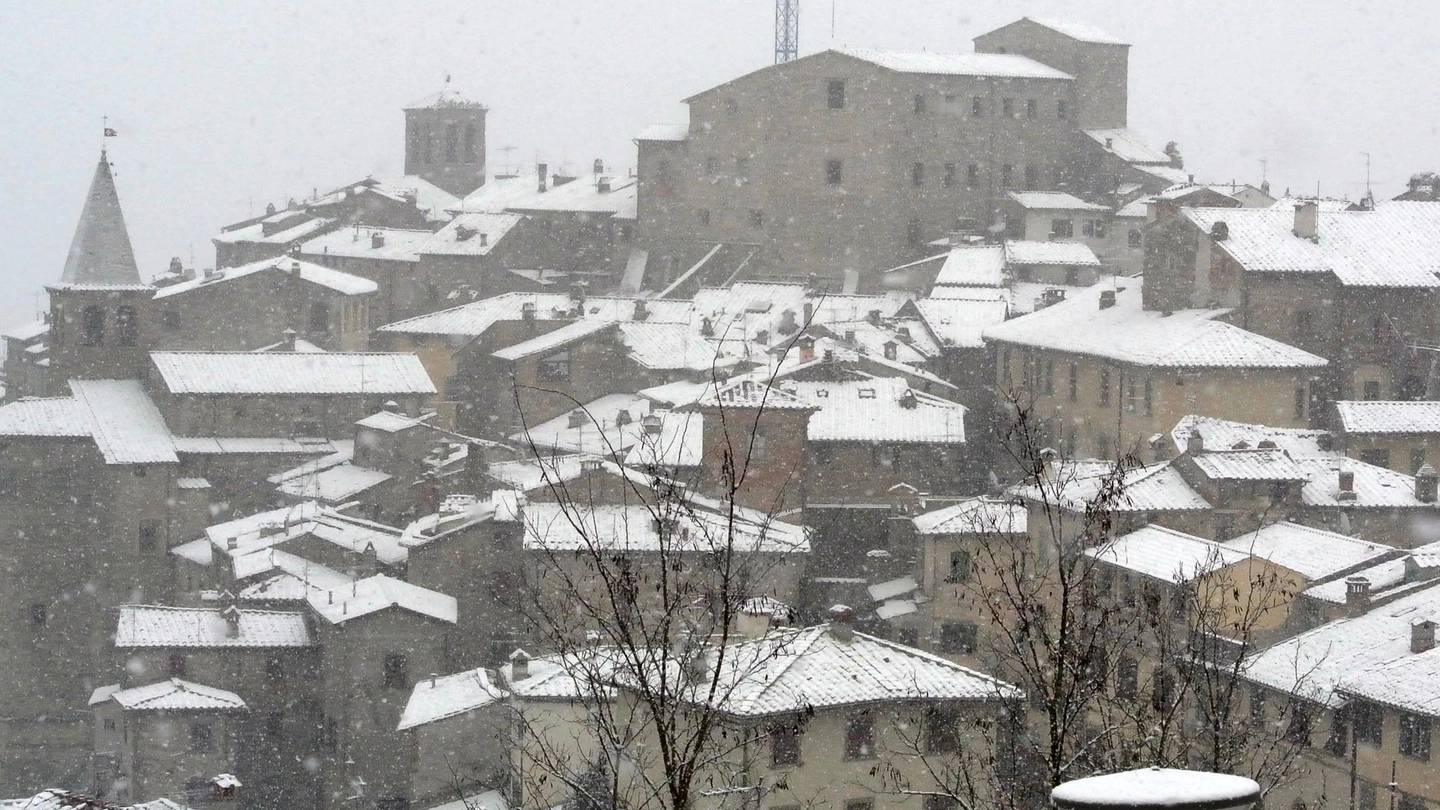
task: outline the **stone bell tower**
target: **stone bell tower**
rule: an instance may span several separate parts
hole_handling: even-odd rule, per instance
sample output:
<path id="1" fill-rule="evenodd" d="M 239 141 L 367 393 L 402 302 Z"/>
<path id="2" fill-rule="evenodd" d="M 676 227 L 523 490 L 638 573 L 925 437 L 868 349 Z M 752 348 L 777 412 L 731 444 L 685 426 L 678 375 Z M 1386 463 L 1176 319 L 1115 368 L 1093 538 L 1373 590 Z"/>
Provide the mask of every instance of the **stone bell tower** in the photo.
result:
<path id="1" fill-rule="evenodd" d="M 451 193 L 461 197 L 484 185 L 486 174 L 485 130 L 487 107 L 470 100 L 451 87 L 447 82 L 445 89 L 405 106 L 406 131 L 405 173 L 422 178 Z"/>

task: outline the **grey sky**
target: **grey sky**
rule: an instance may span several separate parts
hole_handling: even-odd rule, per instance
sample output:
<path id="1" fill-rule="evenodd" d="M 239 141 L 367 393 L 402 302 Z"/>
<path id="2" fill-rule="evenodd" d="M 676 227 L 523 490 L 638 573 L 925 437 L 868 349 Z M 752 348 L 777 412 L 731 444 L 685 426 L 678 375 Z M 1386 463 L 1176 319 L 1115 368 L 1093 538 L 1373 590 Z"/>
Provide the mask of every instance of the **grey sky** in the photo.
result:
<path id="1" fill-rule="evenodd" d="M 0 219 L 6 226 L 8 284 L 0 300 L 0 322 L 7 326 L 32 316 L 40 285 L 58 279 L 100 143 L 102 114 L 121 132 L 110 151 L 142 275 L 159 273 L 173 254 L 213 265 L 210 237 L 223 224 L 295 195 L 401 169 L 401 105 L 438 88 L 448 71 L 469 94 L 490 106 L 488 142 L 492 172 L 503 164 L 507 145 L 517 165 L 537 159 L 581 169 L 598 156 L 624 171 L 635 164 L 632 136 L 647 123 L 684 120 L 680 99 L 772 61 L 772 0 L 599 0 L 307 3 L 10 3 L 0 9 L 0 98 L 7 100 L 0 122 Z M 1203 179 L 1257 181 L 1264 156 L 1274 190 L 1358 196 L 1364 187 L 1364 151 L 1371 152 L 1376 195 L 1393 196 L 1413 171 L 1440 169 L 1440 5 L 1426 0 L 1387 2 L 1196 0 L 1131 2 L 954 0 L 802 0 L 801 53 L 836 45 L 968 52 L 972 36 L 1025 15 L 1062 17 L 1096 24 L 1132 41 L 1130 123 L 1158 145 L 1177 139 L 1190 167 Z"/>

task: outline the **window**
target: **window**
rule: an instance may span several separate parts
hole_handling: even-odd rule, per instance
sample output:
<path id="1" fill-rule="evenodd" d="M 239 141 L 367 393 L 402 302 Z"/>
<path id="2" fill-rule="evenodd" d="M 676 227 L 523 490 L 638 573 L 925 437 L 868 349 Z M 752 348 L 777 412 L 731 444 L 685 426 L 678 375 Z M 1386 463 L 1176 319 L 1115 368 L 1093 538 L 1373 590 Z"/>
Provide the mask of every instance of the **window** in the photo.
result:
<path id="1" fill-rule="evenodd" d="M 138 325 L 134 307 L 128 306 L 119 306 L 116 311 L 117 345 L 122 346 L 135 346 L 138 338 Z"/>
<path id="2" fill-rule="evenodd" d="M 209 723 L 195 722 L 190 724 L 189 731 L 189 747 L 192 752 L 209 752 L 212 748 L 213 743 L 212 734 L 212 728 Z"/>
<path id="3" fill-rule="evenodd" d="M 1389 453 L 1388 449 L 1373 448 L 1360 451 L 1360 460 L 1365 463 L 1381 467 L 1389 467 L 1390 461 Z"/>
<path id="4" fill-rule="evenodd" d="M 1002 115 L 1007 118 L 1014 117 L 1014 102 L 1013 98 L 1007 97 L 1002 99 Z"/>
<path id="5" fill-rule="evenodd" d="M 567 382 L 570 378 L 570 364 L 568 350 L 542 358 L 537 365 L 537 376 L 542 380 L 552 382 Z"/>
<path id="6" fill-rule="evenodd" d="M 103 309 L 93 305 L 84 308 L 82 312 L 82 331 L 81 340 L 83 346 L 101 346 L 104 342 L 104 322 L 105 318 Z"/>
<path id="7" fill-rule="evenodd" d="M 1027 165 L 1024 170 L 1024 181 L 1026 190 L 1035 190 L 1039 184 L 1039 172 L 1037 167 L 1033 165 Z"/>
<path id="8" fill-rule="evenodd" d="M 841 185 L 843 177 L 843 170 L 842 161 L 838 159 L 830 159 L 826 161 L 825 168 L 826 183 L 830 185 Z"/>
<path id="9" fill-rule="evenodd" d="M 972 100 L 972 116 L 978 118 L 984 116 L 984 99 L 980 96 L 975 96 Z"/>
<path id="10" fill-rule="evenodd" d="M 956 810 L 958 805 L 954 797 L 946 795 L 925 795 L 923 803 L 923 810 Z"/>
<path id="11" fill-rule="evenodd" d="M 770 729 L 771 743 L 771 766 L 793 766 L 801 764 L 801 738 L 804 731 L 797 720 L 772 725 Z"/>
<path id="12" fill-rule="evenodd" d="M 1406 713 L 1399 713 L 1399 749 L 1402 756 L 1419 761 L 1430 761 L 1431 730 L 1430 718 Z"/>
<path id="13" fill-rule="evenodd" d="M 407 662 L 405 655 L 396 653 L 385 655 L 383 670 L 383 684 L 385 688 L 392 688 L 401 689 L 408 688 L 409 684 L 406 669 Z"/>
<path id="14" fill-rule="evenodd" d="M 1082 222 L 1082 235 L 1086 237 L 1101 238 L 1105 237 L 1105 225 L 1103 220 L 1087 219 Z"/>
<path id="15" fill-rule="evenodd" d="M 1100 370 L 1098 405 L 1107 407 L 1110 403 L 1110 368 L 1103 365 Z"/>
<path id="16" fill-rule="evenodd" d="M 1012 186 L 1013 182 L 1013 166 L 1009 164 L 1003 164 L 1001 170 L 1001 186 L 1007 188 Z"/>
<path id="17" fill-rule="evenodd" d="M 846 92 L 845 81 L 842 79 L 831 79 L 827 81 L 827 104 L 828 108 L 833 110 L 844 109 L 846 105 Z"/>
<path id="18" fill-rule="evenodd" d="M 1159 713 L 1169 709 L 1173 700 L 1174 684 L 1173 673 L 1168 669 L 1161 667 L 1154 672 L 1152 686 L 1152 708 Z"/>
<path id="19" fill-rule="evenodd" d="M 1117 661 L 1115 694 L 1117 698 L 1133 700 L 1138 696 L 1138 678 L 1139 672 L 1137 659 L 1126 657 Z"/>
<path id="20" fill-rule="evenodd" d="M 1051 227 L 1051 235 L 1056 238 L 1070 238 L 1074 235 L 1073 220 L 1066 218 L 1058 218 L 1052 220 Z"/>
<path id="21" fill-rule="evenodd" d="M 920 94 L 914 95 L 914 113 L 917 115 L 921 115 L 925 114 L 927 105 L 925 96 Z"/>
<path id="22" fill-rule="evenodd" d="M 1375 380 L 1368 380 L 1363 383 L 1363 400 L 1372 401 L 1380 400 L 1381 396 L 1381 389 L 1380 382 Z"/>
<path id="23" fill-rule="evenodd" d="M 959 718 L 955 710 L 949 707 L 933 707 L 926 710 L 924 716 L 924 745 L 926 753 L 949 753 L 959 749 L 959 739 L 958 732 Z"/>
<path id="24" fill-rule="evenodd" d="M 1068 108 L 1068 102 L 1062 99 L 1057 101 L 1056 114 L 1057 119 L 1063 120 L 1068 118 L 1069 111 Z"/>
<path id="25" fill-rule="evenodd" d="M 1031 98 L 1026 100 L 1026 118 L 1030 119 L 1034 119 L 1038 117 L 1038 105 L 1036 99 Z"/>
<path id="26" fill-rule="evenodd" d="M 911 174 L 911 184 L 915 187 L 921 187 L 924 183 L 925 168 L 923 162 L 917 162 L 912 165 Z"/>
<path id="27" fill-rule="evenodd" d="M 709 226 L 711 223 L 711 211 L 708 209 L 700 209 L 698 212 L 698 221 L 701 226 Z"/>
<path id="28" fill-rule="evenodd" d="M 1314 334 L 1313 313 L 1309 311 L 1302 310 L 1293 312 L 1292 339 L 1296 341 L 1307 340 Z"/>
<path id="29" fill-rule="evenodd" d="M 277 657 L 272 657 L 267 660 L 266 667 L 266 676 L 269 680 L 276 681 L 283 681 L 285 677 L 285 669 L 283 660 Z"/>
<path id="30" fill-rule="evenodd" d="M 284 717 L 283 713 L 277 712 L 271 712 L 265 717 L 264 733 L 267 738 L 273 740 L 278 740 L 283 736 L 284 722 Z"/>
<path id="31" fill-rule="evenodd" d="M 181 653 L 172 653 L 168 659 L 167 666 L 168 676 L 171 677 L 183 678 L 186 674 L 187 663 L 185 655 Z"/>
<path id="32" fill-rule="evenodd" d="M 474 122 L 469 122 L 465 126 L 462 144 L 462 151 L 463 161 L 467 163 L 474 162 L 477 157 L 477 131 Z"/>
<path id="33" fill-rule="evenodd" d="M 1043 361 L 1043 366 L 1040 367 L 1041 375 L 1040 385 L 1038 387 L 1043 394 L 1048 396 L 1053 395 L 1053 359 L 1048 358 Z"/>
<path id="34" fill-rule="evenodd" d="M 1068 397 L 1070 401 L 1076 401 L 1078 397 L 1078 363 L 1071 360 L 1068 364 Z"/>
<path id="35" fill-rule="evenodd" d="M 330 321 L 328 303 L 321 301 L 311 303 L 308 320 L 308 331 L 312 333 L 324 333 L 329 331 Z"/>
<path id="36" fill-rule="evenodd" d="M 1292 705 L 1289 721 L 1285 733 L 1286 740 L 1297 745 L 1309 745 L 1311 733 L 1314 722 L 1314 711 L 1311 705 L 1303 702 L 1297 702 Z"/>
<path id="37" fill-rule="evenodd" d="M 958 177 L 957 172 L 957 165 L 954 163 L 945 163 L 943 167 L 942 185 L 947 188 L 955 187 Z"/>
<path id="38" fill-rule="evenodd" d="M 1143 237 L 1142 232 L 1138 229 L 1129 229 L 1127 241 L 1130 248 L 1141 248 L 1143 244 Z"/>
<path id="39" fill-rule="evenodd" d="M 181 317 L 179 311 L 175 310 L 166 310 L 162 312 L 161 319 L 163 328 L 169 331 L 175 331 L 181 329 Z"/>
<path id="40" fill-rule="evenodd" d="M 147 552 L 154 551 L 158 544 L 159 527 L 157 523 L 153 522 L 145 522 L 139 525 L 137 533 L 137 542 L 138 550 L 142 552 Z"/>
<path id="41" fill-rule="evenodd" d="M 39 626 L 43 626 L 47 624 L 48 620 L 48 609 L 46 605 L 42 603 L 36 603 L 29 606 L 29 614 L 32 625 Z"/>
<path id="42" fill-rule="evenodd" d="M 1306 419 L 1307 413 L 1308 395 L 1306 386 L 1303 383 L 1296 386 L 1294 390 L 1294 408 L 1293 415 L 1295 419 Z"/>
<path id="43" fill-rule="evenodd" d="M 967 165 L 966 186 L 973 188 L 979 186 L 979 169 L 978 164 L 972 163 Z"/>
<path id="44" fill-rule="evenodd" d="M 906 237 L 908 243 L 915 246 L 921 246 L 924 242 L 924 228 L 923 223 L 919 218 L 909 220 L 907 224 Z"/>
<path id="45" fill-rule="evenodd" d="M 670 162 L 662 160 L 657 163 L 657 181 L 662 184 L 668 183 L 671 178 Z"/>
<path id="46" fill-rule="evenodd" d="M 970 622 L 945 623 L 941 627 L 940 647 L 942 652 L 957 654 L 965 654 L 972 653 L 976 650 L 978 630 L 976 625 Z"/>
<path id="47" fill-rule="evenodd" d="M 444 158 L 446 163 L 455 163 L 458 159 L 459 133 L 458 128 L 458 124 L 451 122 L 446 124 L 445 131 L 445 151 Z"/>
<path id="48" fill-rule="evenodd" d="M 749 219 L 750 227 L 757 230 L 762 229 L 764 225 L 764 214 L 762 210 L 756 209 L 752 209 L 749 213 Z"/>
<path id="49" fill-rule="evenodd" d="M 1350 713 L 1354 728 L 1354 735 L 1357 742 L 1362 742 L 1377 747 L 1382 746 L 1383 734 L 1383 709 L 1377 704 L 1357 700 L 1350 705 Z"/>
<path id="50" fill-rule="evenodd" d="M 951 551 L 949 565 L 949 573 L 945 580 L 948 583 L 958 583 L 968 581 L 971 575 L 972 561 L 970 553 L 964 550 Z"/>
<path id="51" fill-rule="evenodd" d="M 844 755 L 846 759 L 868 758 L 874 754 L 874 716 L 868 711 L 862 711 L 851 715 L 846 721 L 845 744 Z"/>
<path id="52" fill-rule="evenodd" d="M 1154 388 L 1152 379 L 1148 377 L 1143 380 L 1143 414 L 1147 416 L 1153 415 L 1154 395 Z"/>
<path id="53" fill-rule="evenodd" d="M 117 725 L 115 718 L 105 718 L 103 722 L 103 728 L 108 731 L 112 731 L 116 729 Z"/>

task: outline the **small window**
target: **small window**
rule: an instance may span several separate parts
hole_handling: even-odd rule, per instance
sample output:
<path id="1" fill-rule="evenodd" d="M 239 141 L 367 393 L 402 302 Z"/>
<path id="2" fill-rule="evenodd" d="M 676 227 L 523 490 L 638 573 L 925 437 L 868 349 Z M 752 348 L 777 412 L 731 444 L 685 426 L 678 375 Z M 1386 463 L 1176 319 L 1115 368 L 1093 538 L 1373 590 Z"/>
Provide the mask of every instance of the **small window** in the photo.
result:
<path id="1" fill-rule="evenodd" d="M 1115 692 L 1117 698 L 1129 700 L 1133 700 L 1138 696 L 1139 668 L 1136 658 L 1122 658 L 1117 662 Z"/>
<path id="2" fill-rule="evenodd" d="M 142 552 L 150 552 L 155 550 L 158 545 L 159 529 L 159 525 L 154 522 L 146 522 L 139 525 L 137 533 L 137 542 L 138 550 Z"/>
<path id="3" fill-rule="evenodd" d="M 405 654 L 389 654 L 385 656 L 383 670 L 383 684 L 385 688 L 404 689 L 410 687 L 407 675 L 407 662 Z"/>
<path id="4" fill-rule="evenodd" d="M 974 163 L 967 164 L 966 186 L 973 188 L 979 186 L 979 169 L 978 164 Z"/>
<path id="5" fill-rule="evenodd" d="M 1056 238 L 1072 238 L 1074 231 L 1073 220 L 1066 218 L 1058 218 L 1052 219 L 1051 228 L 1051 235 Z"/>
<path id="6" fill-rule="evenodd" d="M 1377 747 L 1381 747 L 1383 740 L 1383 709 L 1377 704 L 1366 701 L 1356 700 L 1350 706 L 1350 712 L 1354 727 L 1354 734 L 1356 741 Z"/>
<path id="7" fill-rule="evenodd" d="M 1308 392 L 1305 384 L 1301 383 L 1294 388 L 1294 407 L 1293 414 L 1294 418 L 1298 420 L 1307 418 Z"/>
<path id="8" fill-rule="evenodd" d="M 926 753 L 950 753 L 959 749 L 959 737 L 958 733 L 959 719 L 957 712 L 951 707 L 931 707 L 924 712 L 923 742 Z"/>
<path id="9" fill-rule="evenodd" d="M 1381 386 L 1379 381 L 1373 380 L 1368 380 L 1363 383 L 1363 399 L 1369 401 L 1376 401 L 1381 399 Z"/>
<path id="10" fill-rule="evenodd" d="M 1310 339 L 1314 334 L 1314 323 L 1313 312 L 1306 310 L 1300 310 L 1293 313 L 1292 341 L 1301 341 Z"/>
<path id="11" fill-rule="evenodd" d="M 540 360 L 537 365 L 537 375 L 541 380 L 549 382 L 566 382 L 570 380 L 571 370 L 568 349 L 546 357 Z"/>
<path id="12" fill-rule="evenodd" d="M 1014 167 L 1010 164 L 1003 164 L 1001 170 L 1001 180 L 1000 185 L 1005 188 L 1010 188 L 1013 184 L 1013 172 Z"/>
<path id="13" fill-rule="evenodd" d="M 914 113 L 917 115 L 922 115 L 926 113 L 927 104 L 925 95 L 918 94 L 914 96 Z"/>
<path id="14" fill-rule="evenodd" d="M 1138 229 L 1130 229 L 1128 233 L 1127 241 L 1129 248 L 1141 248 L 1143 245 L 1143 237 L 1142 232 Z"/>
<path id="15" fill-rule="evenodd" d="M 977 625 L 971 622 L 943 623 L 941 627 L 940 648 L 942 652 L 954 654 L 966 654 L 973 653 L 976 649 L 978 637 L 978 630 Z"/>
<path id="16" fill-rule="evenodd" d="M 957 165 L 954 163 L 945 163 L 943 168 L 942 185 L 947 188 L 954 187 L 957 183 L 958 178 Z"/>
<path id="17" fill-rule="evenodd" d="M 173 653 L 168 657 L 167 667 L 168 677 L 182 678 L 186 675 L 187 663 L 186 656 L 182 653 Z"/>
<path id="18" fill-rule="evenodd" d="M 311 303 L 308 320 L 308 331 L 312 333 L 327 333 L 330 328 L 330 317 L 328 303 L 321 301 Z"/>
<path id="19" fill-rule="evenodd" d="M 1069 114 L 1068 102 L 1062 99 L 1057 101 L 1056 113 L 1057 119 L 1064 120 L 1068 118 Z"/>
<path id="20" fill-rule="evenodd" d="M 948 795 L 933 794 L 924 796 L 923 806 L 922 810 L 957 810 L 958 804 L 955 798 Z"/>
<path id="21" fill-rule="evenodd" d="M 735 159 L 735 172 L 737 177 L 742 178 L 747 178 L 749 174 L 750 162 L 748 156 L 737 156 Z"/>
<path id="22" fill-rule="evenodd" d="M 975 96 L 972 100 L 972 116 L 978 118 L 984 116 L 984 99 L 980 96 Z"/>
<path id="23" fill-rule="evenodd" d="M 1174 675 L 1168 668 L 1156 668 L 1153 676 L 1151 698 L 1152 708 L 1158 712 L 1164 712 L 1170 709 L 1174 696 Z"/>
<path id="24" fill-rule="evenodd" d="M 874 804 L 873 799 L 867 798 L 863 799 L 854 799 L 845 801 L 844 806 L 844 810 L 874 810 Z"/>
<path id="25" fill-rule="evenodd" d="M 29 614 L 32 625 L 39 626 L 43 626 L 47 624 L 48 620 L 48 610 L 47 605 L 40 603 L 30 605 Z"/>
<path id="26" fill-rule="evenodd" d="M 1038 104 L 1036 99 L 1031 98 L 1026 100 L 1026 118 L 1031 119 L 1036 119 L 1038 116 Z"/>
<path id="27" fill-rule="evenodd" d="M 772 725 L 770 729 L 771 743 L 771 766 L 795 766 L 801 764 L 801 742 L 803 730 L 798 721 L 788 721 Z"/>
<path id="28" fill-rule="evenodd" d="M 1388 468 L 1390 465 L 1390 455 L 1388 449 L 1380 448 L 1373 448 L 1362 450 L 1359 455 L 1361 461 L 1371 465 Z"/>
<path id="29" fill-rule="evenodd" d="M 1026 190 L 1035 190 L 1039 184 L 1039 172 L 1037 167 L 1033 165 L 1027 165 L 1024 170 L 1024 178 Z"/>
<path id="30" fill-rule="evenodd" d="M 825 167 L 826 183 L 830 185 L 841 185 L 843 178 L 843 168 L 842 161 L 838 159 L 830 159 L 826 161 Z"/>
<path id="31" fill-rule="evenodd" d="M 846 759 L 860 759 L 872 757 L 874 753 L 874 715 L 868 711 L 862 711 L 851 715 L 846 722 L 845 742 L 844 755 Z"/>
<path id="32" fill-rule="evenodd" d="M 192 752 L 208 752 L 212 750 L 213 744 L 212 726 L 208 723 L 195 722 L 190 724 L 189 731 L 189 747 Z"/>
<path id="33" fill-rule="evenodd" d="M 82 345 L 89 346 L 101 346 L 104 342 L 105 315 L 102 308 L 92 305 L 84 308 L 82 312 Z"/>
<path id="34" fill-rule="evenodd" d="M 1154 388 L 1152 379 L 1148 377 L 1143 380 L 1143 390 L 1142 411 L 1145 416 L 1152 416 L 1154 405 Z"/>
<path id="35" fill-rule="evenodd" d="M 1101 407 L 1110 405 L 1110 368 L 1102 366 L 1100 370 L 1098 403 Z"/>
<path id="36" fill-rule="evenodd" d="M 1014 99 L 1007 97 L 1002 99 L 1002 115 L 1007 118 L 1011 118 L 1014 117 Z"/>
<path id="37" fill-rule="evenodd" d="M 1070 401 L 1076 401 L 1078 397 L 1078 374 L 1079 372 L 1078 363 L 1074 361 L 1070 361 L 1068 365 L 1068 397 Z"/>
<path id="38" fill-rule="evenodd" d="M 1286 728 L 1285 737 L 1287 741 L 1297 745 L 1309 745 L 1314 719 L 1314 711 L 1311 705 L 1301 702 L 1297 702 L 1292 705 L 1289 721 Z"/>
<path id="39" fill-rule="evenodd" d="M 283 681 L 285 677 L 285 669 L 283 660 L 278 657 L 272 657 L 267 660 L 266 667 L 266 677 L 272 681 Z"/>
<path id="40" fill-rule="evenodd" d="M 1404 713 L 1399 714 L 1399 748 L 1402 756 L 1419 761 L 1430 761 L 1431 723 L 1428 717 Z"/>
<path id="41" fill-rule="evenodd" d="M 283 736 L 284 724 L 284 717 L 283 713 L 277 712 L 272 712 L 267 715 L 265 719 L 264 730 L 265 735 L 268 739 L 277 740 Z"/>
<path id="42" fill-rule="evenodd" d="M 910 220 L 907 224 L 906 237 L 907 241 L 910 245 L 918 247 L 923 245 L 925 241 L 924 234 L 924 227 L 923 223 L 920 219 L 916 218 Z"/>
<path id="43" fill-rule="evenodd" d="M 117 724 L 115 718 L 104 718 L 103 725 L 104 729 L 111 732 L 117 728 Z"/>
<path id="44" fill-rule="evenodd" d="M 719 171 L 718 166 L 718 159 L 712 156 L 710 157 L 706 157 L 704 161 L 704 174 L 712 177 L 718 175 Z"/>
<path id="45" fill-rule="evenodd" d="M 835 110 L 844 109 L 846 105 L 846 85 L 844 79 L 831 79 L 827 81 L 827 105 L 829 109 Z"/>
<path id="46" fill-rule="evenodd" d="M 450 163 L 454 163 L 458 161 L 459 148 L 459 133 L 458 124 L 454 122 L 446 123 L 445 132 L 445 162 Z"/>
<path id="47" fill-rule="evenodd" d="M 950 553 L 949 572 L 945 580 L 948 583 L 960 583 L 968 581 L 971 575 L 972 561 L 970 553 L 964 550 L 955 550 Z"/>
<path id="48" fill-rule="evenodd" d="M 463 161 L 467 163 L 475 162 L 477 155 L 476 145 L 477 143 L 477 130 L 474 122 L 469 122 L 465 124 L 462 146 L 462 151 Z"/>
<path id="49" fill-rule="evenodd" d="M 920 187 L 924 185 L 925 166 L 923 162 L 917 162 L 912 165 L 911 174 L 911 185 L 914 187 Z"/>
<path id="50" fill-rule="evenodd" d="M 762 210 L 756 209 L 752 209 L 749 213 L 749 218 L 750 228 L 758 230 L 764 228 L 764 214 Z"/>
<path id="51" fill-rule="evenodd" d="M 119 306 L 116 311 L 116 322 L 117 344 L 121 346 L 136 346 L 138 338 L 138 325 L 135 308 L 130 306 Z"/>
<path id="52" fill-rule="evenodd" d="M 179 311 L 171 309 L 167 309 L 162 312 L 161 317 L 162 327 L 168 331 L 175 331 L 181 329 L 181 316 Z"/>

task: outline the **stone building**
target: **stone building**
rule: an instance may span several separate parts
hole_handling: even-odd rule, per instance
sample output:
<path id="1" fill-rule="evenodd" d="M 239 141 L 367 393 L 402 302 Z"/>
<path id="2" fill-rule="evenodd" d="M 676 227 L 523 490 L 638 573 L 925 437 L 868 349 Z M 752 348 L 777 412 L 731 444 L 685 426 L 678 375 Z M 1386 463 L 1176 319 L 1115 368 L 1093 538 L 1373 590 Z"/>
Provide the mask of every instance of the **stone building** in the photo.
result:
<path id="1" fill-rule="evenodd" d="M 404 106 L 406 124 L 405 175 L 418 177 L 461 198 L 486 183 L 486 107 L 466 97 L 447 85 L 445 89 Z"/>

